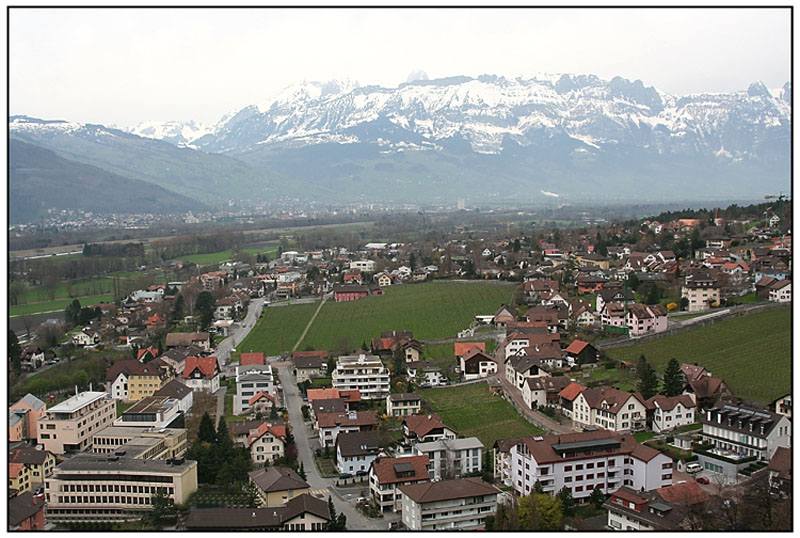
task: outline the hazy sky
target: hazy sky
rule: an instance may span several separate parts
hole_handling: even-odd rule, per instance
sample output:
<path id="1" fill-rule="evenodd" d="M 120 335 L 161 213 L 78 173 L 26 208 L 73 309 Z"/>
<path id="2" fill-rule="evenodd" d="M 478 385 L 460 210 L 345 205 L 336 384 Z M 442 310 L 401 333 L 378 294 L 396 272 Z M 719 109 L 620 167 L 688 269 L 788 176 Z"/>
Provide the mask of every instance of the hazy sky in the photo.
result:
<path id="1" fill-rule="evenodd" d="M 10 14 L 10 112 L 44 118 L 131 126 L 143 120 L 195 120 L 206 123 L 216 122 L 224 114 L 250 104 L 264 102 L 287 86 L 306 80 L 353 79 L 362 84 L 398 85 L 417 69 L 431 77 L 490 74 L 527 77 L 541 72 L 593 74 L 605 79 L 619 75 L 676 95 L 703 91 L 722 92 L 742 90 L 757 79 L 774 89 L 790 80 L 790 11 L 786 9 L 301 9 L 90 9 L 11 9 Z"/>

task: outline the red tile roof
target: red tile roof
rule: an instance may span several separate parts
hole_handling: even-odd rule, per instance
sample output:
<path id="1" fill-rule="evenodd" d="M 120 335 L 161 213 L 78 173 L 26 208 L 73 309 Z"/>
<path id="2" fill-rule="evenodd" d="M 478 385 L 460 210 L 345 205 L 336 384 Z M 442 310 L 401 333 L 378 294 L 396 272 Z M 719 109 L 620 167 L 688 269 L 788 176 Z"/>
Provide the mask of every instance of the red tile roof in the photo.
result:
<path id="1" fill-rule="evenodd" d="M 240 356 L 240 360 L 239 362 L 240 366 L 251 365 L 266 365 L 264 354 L 260 352 L 252 352 L 250 353 L 242 353 Z"/>
<path id="2" fill-rule="evenodd" d="M 415 433 L 419 438 L 423 437 L 433 430 L 439 428 L 447 428 L 453 431 L 456 431 L 448 427 L 442 422 L 440 417 L 436 414 L 430 414 L 428 415 L 414 415 L 408 416 L 403 419 L 403 422 L 407 427 L 409 431 Z"/>
<path id="3" fill-rule="evenodd" d="M 457 357 L 464 355 L 469 351 L 474 348 L 480 349 L 480 351 L 485 352 L 486 348 L 485 342 L 455 342 L 454 345 L 454 355 Z"/>
<path id="4" fill-rule="evenodd" d="M 211 356 L 207 357 L 187 357 L 185 363 L 183 375 L 183 378 L 188 379 L 195 369 L 199 369 L 201 372 L 204 378 L 213 378 L 216 373 L 217 361 L 216 357 Z"/>
<path id="5" fill-rule="evenodd" d="M 413 480 L 425 481 L 429 481 L 428 465 L 430 465 L 430 458 L 426 455 L 408 457 L 388 458 L 384 457 L 375 459 L 372 463 L 372 468 L 378 480 L 379 484 L 383 485 L 395 483 L 406 482 Z M 395 469 L 395 464 L 409 464 L 413 466 L 414 472 L 412 476 L 397 477 Z"/>
<path id="6" fill-rule="evenodd" d="M 581 353 L 589 344 L 589 343 L 576 339 L 564 350 L 568 353 L 577 355 Z"/>
<path id="7" fill-rule="evenodd" d="M 564 388 L 557 396 L 562 397 L 570 401 L 572 401 L 582 392 L 587 388 L 575 382 L 572 382 Z"/>
<path id="8" fill-rule="evenodd" d="M 262 391 L 260 391 L 249 399 L 248 402 L 251 406 L 257 401 L 262 398 L 266 398 L 273 402 L 273 404 L 277 403 L 275 398 L 272 396 Z"/>
<path id="9" fill-rule="evenodd" d="M 709 499 L 709 495 L 694 481 L 687 481 L 685 482 L 671 485 L 666 487 L 658 488 L 655 492 L 665 501 L 673 504 L 692 505 L 705 502 Z"/>

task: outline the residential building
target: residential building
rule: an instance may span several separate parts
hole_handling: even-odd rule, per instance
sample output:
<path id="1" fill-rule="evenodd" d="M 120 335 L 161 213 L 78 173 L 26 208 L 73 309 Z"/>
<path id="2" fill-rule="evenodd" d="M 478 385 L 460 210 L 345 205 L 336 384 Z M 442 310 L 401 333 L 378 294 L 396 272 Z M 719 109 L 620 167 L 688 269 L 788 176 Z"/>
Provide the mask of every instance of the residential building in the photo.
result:
<path id="1" fill-rule="evenodd" d="M 511 475 L 515 492 L 519 495 L 529 495 L 538 480 L 545 493 L 556 494 L 566 486 L 576 500 L 586 499 L 595 488 L 600 488 L 606 494 L 623 486 L 648 491 L 672 484 L 672 459 L 656 450 L 638 443 L 630 434 L 622 435 L 606 431 L 593 431 L 568 434 L 524 437 L 511 448 Z"/>
<path id="2" fill-rule="evenodd" d="M 660 305 L 646 305 L 635 303 L 628 307 L 626 318 L 626 322 L 630 336 L 637 336 L 649 333 L 658 333 L 666 331 L 668 327 L 667 311 L 666 308 Z"/>
<path id="3" fill-rule="evenodd" d="M 371 273 L 375 271 L 376 267 L 375 261 L 371 260 L 365 260 L 358 260 L 350 262 L 350 270 L 358 270 L 362 272 Z"/>
<path id="4" fill-rule="evenodd" d="M 392 285 L 392 279 L 389 274 L 385 272 L 381 272 L 375 276 L 375 280 L 380 288 L 387 287 Z"/>
<path id="5" fill-rule="evenodd" d="M 46 415 L 38 420 L 38 443 L 43 445 L 44 449 L 58 455 L 67 452 L 82 451 L 91 445 L 93 435 L 99 430 L 111 424 L 116 416 L 116 403 L 106 392 L 86 392 L 77 394 L 58 404 L 46 410 Z"/>
<path id="6" fill-rule="evenodd" d="M 418 443 L 413 447 L 414 454 L 428 457 L 430 461 L 429 472 L 431 480 L 441 480 L 447 478 L 459 478 L 482 470 L 482 450 L 484 445 L 475 437 L 456 439 L 444 439 L 430 442 Z"/>
<path id="7" fill-rule="evenodd" d="M 327 373 L 327 366 L 328 352 L 323 350 L 318 351 L 299 351 L 292 352 L 291 357 L 294 368 L 294 373 L 297 383 L 302 383 L 313 378 L 322 377 Z"/>
<path id="8" fill-rule="evenodd" d="M 456 439 L 458 435 L 456 431 L 444 424 L 439 416 L 435 414 L 429 414 L 427 415 L 414 415 L 406 417 L 402 420 L 403 435 L 405 444 L 410 447 L 417 443 L 424 442 L 429 442 L 446 439 Z"/>
<path id="9" fill-rule="evenodd" d="M 135 402 L 145 397 L 152 395 L 173 379 L 172 375 L 168 367 L 159 367 L 152 361 L 146 364 L 133 359 L 116 361 L 108 370 L 106 376 L 107 386 L 110 386 L 112 398 L 127 402 Z"/>
<path id="10" fill-rule="evenodd" d="M 169 333 L 166 337 L 165 347 L 168 349 L 179 347 L 186 347 L 195 346 L 206 352 L 211 352 L 210 334 L 206 332 L 201 332 L 199 333 Z"/>
<path id="11" fill-rule="evenodd" d="M 499 328 L 505 328 L 507 324 L 516 321 L 516 314 L 515 310 L 511 308 L 504 304 L 502 304 L 495 313 L 492 319 L 492 324 Z"/>
<path id="12" fill-rule="evenodd" d="M 145 428 L 167 428 L 176 421 L 183 419 L 183 415 L 180 410 L 180 405 L 177 400 L 164 396 L 152 396 L 142 399 L 126 410 L 117 419 L 113 421 L 113 425 L 118 426 L 127 426 Z"/>
<path id="13" fill-rule="evenodd" d="M 27 394 L 9 408 L 9 435 L 8 439 L 10 442 L 36 440 L 38 436 L 38 429 L 37 425 L 40 419 L 46 415 L 46 404 L 41 400 L 31 394 Z"/>
<path id="14" fill-rule="evenodd" d="M 377 435 L 376 430 L 366 430 L 368 431 L 343 432 L 338 435 L 335 442 L 336 462 L 336 469 L 340 474 L 361 475 L 366 475 L 372 462 L 379 454 Z"/>
<path id="15" fill-rule="evenodd" d="M 513 478 L 511 474 L 511 448 L 523 439 L 522 437 L 516 437 L 496 440 L 492 448 L 493 466 L 493 477 L 495 482 L 501 482 L 505 486 L 511 486 L 513 483 Z"/>
<path id="16" fill-rule="evenodd" d="M 550 372 L 544 366 L 538 356 L 523 354 L 521 349 L 520 354 L 510 357 L 505 360 L 505 370 L 506 380 L 521 390 L 527 378 L 533 378 L 551 376 Z M 560 357 L 560 352 L 555 349 L 548 346 L 549 350 Z M 540 348 L 541 351 L 546 348 Z"/>
<path id="17" fill-rule="evenodd" d="M 289 468 L 270 466 L 249 473 L 250 481 L 256 486 L 261 505 L 271 507 L 285 505 L 292 499 L 301 495 L 310 493 L 309 486 L 299 475 Z"/>
<path id="18" fill-rule="evenodd" d="M 783 279 L 785 280 L 780 280 L 772 284 L 769 289 L 769 302 L 787 303 L 791 302 L 792 298 L 791 288 L 792 284 L 790 280 Z"/>
<path id="19" fill-rule="evenodd" d="M 421 379 L 420 387 L 431 387 L 445 385 L 449 382 L 440 368 L 431 362 L 421 360 L 415 362 L 407 363 L 406 368 L 406 375 L 409 380 L 414 381 Z M 418 373 L 421 369 L 421 375 Z"/>
<path id="20" fill-rule="evenodd" d="M 728 401 L 732 399 L 733 395 L 726 383 L 720 378 L 708 376 L 703 376 L 698 379 L 687 382 L 684 388 L 684 394 L 689 394 L 695 400 L 698 410 L 711 408 L 719 402 Z"/>
<path id="21" fill-rule="evenodd" d="M 596 307 L 595 307 L 597 314 L 602 313 L 606 304 L 612 302 L 623 304 L 633 304 L 635 300 L 633 291 L 627 288 L 618 288 L 602 289 L 596 293 Z"/>
<path id="22" fill-rule="evenodd" d="M 720 286 L 718 281 L 712 277 L 704 276 L 696 276 L 693 278 L 687 278 L 681 289 L 681 297 L 688 299 L 689 303 L 688 308 L 688 312 L 695 312 L 708 310 L 712 304 L 718 305 L 720 301 Z"/>
<path id="23" fill-rule="evenodd" d="M 694 517 L 697 522 L 706 516 L 704 506 L 709 497 L 696 482 L 685 482 L 646 492 L 637 491 L 628 487 L 623 487 L 613 492 L 603 505 L 607 512 L 607 525 L 609 529 L 620 531 L 624 530 L 673 532 L 694 530 L 689 520 Z"/>
<path id="24" fill-rule="evenodd" d="M 186 415 L 193 406 L 193 390 L 176 379 L 175 378 L 153 394 L 153 396 L 160 397 L 166 397 L 174 399 L 178 402 L 178 410 Z"/>
<path id="25" fill-rule="evenodd" d="M 285 456 L 285 450 L 287 434 L 286 425 L 274 425 L 264 421 L 258 426 L 250 431 L 247 437 L 246 444 L 247 448 L 249 448 L 252 460 L 257 465 L 267 465 Z"/>
<path id="26" fill-rule="evenodd" d="M 221 508 L 191 509 L 185 525 L 187 530 L 194 532 L 203 531 L 324 531 L 332 517 L 326 500 L 316 498 L 308 494 L 302 494 L 291 499 L 283 506 L 252 508 Z"/>
<path id="27" fill-rule="evenodd" d="M 317 413 L 317 420 L 320 444 L 322 447 L 331 446 L 335 446 L 336 440 L 340 433 L 349 432 L 372 430 L 377 427 L 376 411 L 350 411 L 345 413 Z"/>
<path id="28" fill-rule="evenodd" d="M 56 459 L 54 455 L 47 450 L 42 450 L 27 446 L 23 446 L 9 449 L 8 458 L 9 465 L 16 464 L 21 464 L 26 468 L 29 479 L 30 488 L 34 488 L 43 483 L 45 479 L 51 475 L 56 463 Z"/>
<path id="29" fill-rule="evenodd" d="M 130 426 L 108 426 L 95 435 L 92 443 L 91 452 L 95 454 L 118 455 L 136 459 L 163 460 L 182 457 L 188 449 L 188 430 L 184 428 L 145 428 Z"/>
<path id="30" fill-rule="evenodd" d="M 559 393 L 568 385 L 573 381 L 567 376 L 544 376 L 533 378 L 527 378 L 524 383 L 521 392 L 526 405 L 531 409 L 536 409 L 546 407 L 558 407 L 560 403 Z"/>
<path id="31" fill-rule="evenodd" d="M 484 378 L 497 373 L 498 364 L 495 358 L 487 354 L 478 347 L 474 347 L 459 357 L 459 368 L 465 380 L 470 380 Z"/>
<path id="32" fill-rule="evenodd" d="M 30 345 L 23 348 L 20 359 L 20 366 L 25 371 L 34 371 L 43 365 L 45 361 L 45 351 L 38 346 Z"/>
<path id="33" fill-rule="evenodd" d="M 246 365 L 240 365 L 236 369 L 236 394 L 234 398 L 234 414 L 239 415 L 250 409 L 253 405 L 252 400 L 261 393 L 265 393 L 271 399 L 273 403 L 276 403 L 276 390 L 274 384 L 274 377 L 271 365 L 250 364 Z"/>
<path id="34" fill-rule="evenodd" d="M 211 393 L 216 392 L 219 388 L 221 370 L 217 358 L 212 356 L 207 357 L 187 357 L 185 363 L 184 370 L 182 376 L 182 382 L 194 390 Z"/>
<path id="35" fill-rule="evenodd" d="M 679 396 L 668 397 L 661 395 L 657 395 L 652 397 L 646 401 L 650 425 L 650 429 L 655 432 L 661 432 L 670 431 L 676 428 L 695 423 L 696 402 L 688 395 L 683 394 Z"/>
<path id="36" fill-rule="evenodd" d="M 486 517 L 495 513 L 497 505 L 497 498 L 500 490 L 478 478 L 463 478 L 463 479 L 405 485 L 399 487 L 402 498 L 401 502 L 402 522 L 405 528 L 414 531 L 451 530 L 476 530 L 484 528 Z"/>
<path id="37" fill-rule="evenodd" d="M 577 339 L 576 339 L 564 350 L 565 352 L 567 361 L 570 366 L 589 364 L 594 364 L 598 362 L 600 357 L 600 352 L 590 343 Z"/>
<path id="38" fill-rule="evenodd" d="M 7 508 L 8 531 L 45 531 L 45 519 L 44 515 L 45 507 L 45 502 L 39 497 L 30 492 L 25 492 L 8 499 Z"/>
<path id="39" fill-rule="evenodd" d="M 700 463 L 705 469 L 734 478 L 740 469 L 756 460 L 769 461 L 775 453 L 778 447 L 791 447 L 791 422 L 787 417 L 773 413 L 734 405 L 724 404 L 700 413 L 700 418 L 702 425 L 702 435 L 706 448 L 696 450 Z"/>
<path id="40" fill-rule="evenodd" d="M 341 302 L 354 301 L 369 296 L 369 289 L 361 285 L 355 284 L 336 284 L 333 286 L 334 302 Z"/>
<path id="41" fill-rule="evenodd" d="M 388 416 L 407 416 L 417 414 L 421 408 L 421 397 L 415 393 L 404 393 L 400 394 L 389 394 L 386 399 L 386 411 Z"/>
<path id="42" fill-rule="evenodd" d="M 151 499 L 153 494 L 159 491 L 166 493 L 175 504 L 185 504 L 191 494 L 197 490 L 197 462 L 181 458 L 170 460 L 151 460 L 90 454 L 78 454 L 58 465 L 46 483 L 47 519 L 54 522 L 81 521 L 110 521 L 127 520 L 140 521 L 146 512 L 152 509 Z"/>
<path id="43" fill-rule="evenodd" d="M 98 332 L 88 327 L 71 334 L 70 341 L 74 346 L 79 347 L 93 346 L 100 343 L 100 336 Z"/>
<path id="44" fill-rule="evenodd" d="M 770 404 L 770 410 L 777 414 L 785 416 L 791 419 L 792 415 L 792 394 L 787 394 L 777 399 Z"/>
<path id="45" fill-rule="evenodd" d="M 8 462 L 8 484 L 9 496 L 13 496 L 25 492 L 32 491 L 31 468 L 21 463 Z"/>
<path id="46" fill-rule="evenodd" d="M 358 390 L 364 400 L 385 398 L 389 393 L 389 372 L 378 356 L 361 354 L 360 355 L 342 356 L 337 359 L 336 368 L 332 375 L 332 387 L 342 390 Z"/>
<path id="47" fill-rule="evenodd" d="M 769 485 L 772 493 L 784 496 L 789 496 L 792 492 L 792 452 L 790 448 L 781 446 L 777 448 L 767 467 Z"/>
<path id="48" fill-rule="evenodd" d="M 573 401 L 572 414 L 571 418 L 577 427 L 595 427 L 617 432 L 635 431 L 644 429 L 646 425 L 647 404 L 644 398 L 638 393 L 630 393 L 609 387 L 598 387 L 581 391 Z"/>
<path id="49" fill-rule="evenodd" d="M 576 382 L 570 382 L 567 386 L 558 393 L 558 399 L 562 414 L 568 418 L 573 419 L 577 411 L 574 405 L 576 399 L 580 393 L 586 389 L 586 387 Z M 588 418 L 583 417 L 582 420 L 588 420 Z"/>
<path id="50" fill-rule="evenodd" d="M 400 486 L 430 481 L 429 472 L 430 459 L 426 456 L 408 456 L 389 458 L 380 456 L 371 462 L 369 473 L 370 494 L 377 505 L 384 511 L 388 508 L 394 512 L 401 511 L 401 496 L 398 489 Z"/>

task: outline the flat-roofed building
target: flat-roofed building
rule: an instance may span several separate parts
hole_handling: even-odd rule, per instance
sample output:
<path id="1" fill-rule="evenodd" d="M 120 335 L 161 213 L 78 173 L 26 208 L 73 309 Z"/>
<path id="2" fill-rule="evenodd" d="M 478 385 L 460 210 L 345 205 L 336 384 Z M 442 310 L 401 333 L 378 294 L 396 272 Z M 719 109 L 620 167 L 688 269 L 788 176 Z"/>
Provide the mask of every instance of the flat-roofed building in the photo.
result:
<path id="1" fill-rule="evenodd" d="M 184 455 L 188 448 L 188 430 L 183 428 L 168 428 L 154 429 L 126 426 L 110 426 L 96 433 L 93 439 L 92 448 L 92 453 L 99 454 L 117 454 L 136 459 L 166 459 L 180 457 Z"/>
<path id="2" fill-rule="evenodd" d="M 175 504 L 184 504 L 192 493 L 197 490 L 197 462 L 189 460 L 150 460 L 90 454 L 78 454 L 57 466 L 52 476 L 46 480 L 47 519 L 54 522 L 79 521 L 97 521 L 140 520 L 144 513 L 152 509 L 151 496 L 159 491 L 166 493 Z"/>
<path id="3" fill-rule="evenodd" d="M 350 356 L 342 356 L 338 358 L 335 370 L 332 375 L 332 387 L 342 390 L 358 390 L 364 400 L 385 398 L 389 393 L 389 372 L 378 356 L 361 354 Z"/>
<path id="4" fill-rule="evenodd" d="M 124 411 L 120 417 L 113 421 L 113 425 L 120 426 L 129 426 L 145 428 L 166 428 L 176 420 L 182 417 L 178 400 L 164 396 L 150 396 L 139 401 L 131 407 Z"/>
<path id="5" fill-rule="evenodd" d="M 46 404 L 41 400 L 31 394 L 26 394 L 23 398 L 18 401 L 9 408 L 9 436 L 8 440 L 12 442 L 32 439 L 37 440 L 37 424 L 40 418 L 44 417 L 46 413 Z"/>
<path id="6" fill-rule="evenodd" d="M 78 394 L 46 410 L 46 415 L 38 420 L 38 442 L 47 450 L 55 454 L 63 454 L 67 452 L 84 450 L 91 445 L 92 437 L 96 432 L 112 423 L 116 415 L 116 403 L 106 392 L 91 392 L 87 391 Z"/>
<path id="7" fill-rule="evenodd" d="M 458 478 L 462 476 L 482 471 L 482 450 L 484 446 L 477 437 L 457 439 L 446 439 L 430 442 L 418 443 L 412 448 L 415 454 L 428 456 L 430 462 L 429 471 L 431 480 L 440 480 L 447 477 Z"/>

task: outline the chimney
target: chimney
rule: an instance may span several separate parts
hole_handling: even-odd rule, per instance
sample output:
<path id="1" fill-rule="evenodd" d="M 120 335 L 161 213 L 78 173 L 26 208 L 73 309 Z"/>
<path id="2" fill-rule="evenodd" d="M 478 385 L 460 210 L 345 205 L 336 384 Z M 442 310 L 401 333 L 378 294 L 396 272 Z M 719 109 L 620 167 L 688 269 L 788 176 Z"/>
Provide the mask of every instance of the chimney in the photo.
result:
<path id="1" fill-rule="evenodd" d="M 75 394 L 77 397 L 78 393 L 78 388 L 76 383 L 75 388 Z"/>

